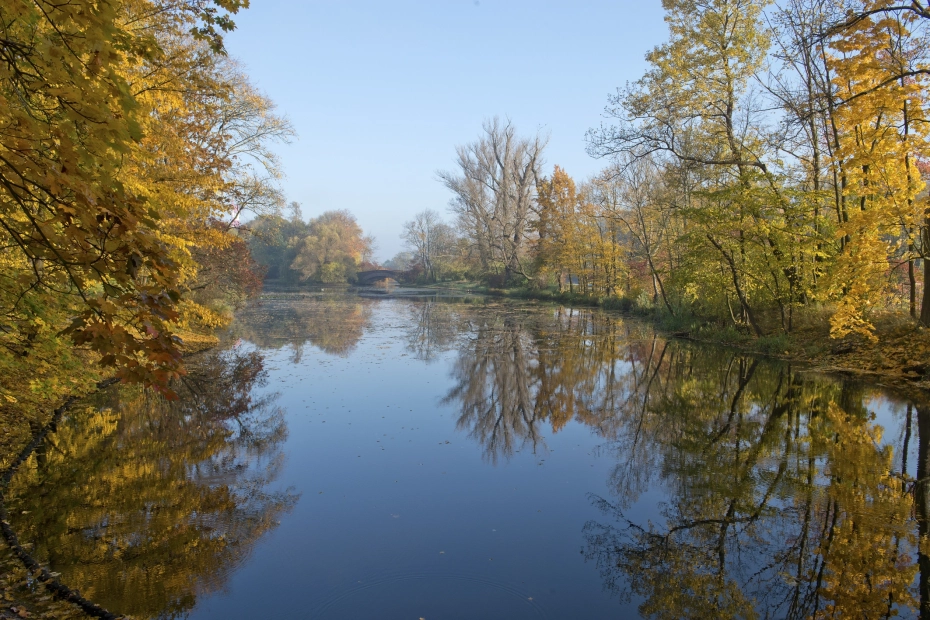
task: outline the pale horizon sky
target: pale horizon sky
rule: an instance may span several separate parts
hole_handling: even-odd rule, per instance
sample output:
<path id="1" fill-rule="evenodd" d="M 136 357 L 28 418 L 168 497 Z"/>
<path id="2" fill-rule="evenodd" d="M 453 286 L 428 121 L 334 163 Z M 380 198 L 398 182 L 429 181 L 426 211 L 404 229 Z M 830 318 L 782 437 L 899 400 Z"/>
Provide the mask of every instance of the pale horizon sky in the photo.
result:
<path id="1" fill-rule="evenodd" d="M 643 75 L 646 53 L 668 37 L 660 2 L 531 2 L 527 0 L 480 0 L 293 2 L 258 0 L 235 18 L 237 30 L 226 36 L 227 52 L 241 62 L 255 84 L 274 101 L 298 132 L 297 141 L 277 147 L 286 177 L 282 183 L 287 199 L 301 202 L 305 220 L 331 209 L 349 209 L 364 230 L 377 238 L 376 258 L 386 260 L 402 250 L 401 226 L 416 213 L 431 207 L 451 222 L 447 207 L 451 195 L 436 179 L 436 170 L 454 170 L 455 147 L 478 138 L 483 120 L 495 116 L 510 117 L 521 134 L 530 135 L 541 129 L 551 137 L 544 157 L 546 174 L 557 164 L 578 180 L 592 175 L 606 164 L 585 154 L 584 132 L 601 124 L 608 94 Z"/>

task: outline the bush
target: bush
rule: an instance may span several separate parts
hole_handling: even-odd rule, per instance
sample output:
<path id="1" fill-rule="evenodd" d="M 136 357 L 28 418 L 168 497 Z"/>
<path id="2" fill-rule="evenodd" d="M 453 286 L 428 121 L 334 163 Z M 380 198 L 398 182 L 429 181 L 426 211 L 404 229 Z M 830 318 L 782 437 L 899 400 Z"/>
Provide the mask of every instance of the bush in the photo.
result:
<path id="1" fill-rule="evenodd" d="M 791 342 L 789 334 L 781 333 L 768 336 L 760 337 L 755 344 L 756 348 L 761 352 L 768 354 L 783 354 L 788 350 Z"/>

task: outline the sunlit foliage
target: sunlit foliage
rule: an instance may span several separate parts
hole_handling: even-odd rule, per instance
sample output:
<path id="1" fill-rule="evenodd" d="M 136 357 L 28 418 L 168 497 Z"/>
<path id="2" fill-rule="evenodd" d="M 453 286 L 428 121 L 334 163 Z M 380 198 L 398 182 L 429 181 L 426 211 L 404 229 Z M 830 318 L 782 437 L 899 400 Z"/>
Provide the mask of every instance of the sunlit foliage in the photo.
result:
<path id="1" fill-rule="evenodd" d="M 85 389 L 104 372 L 162 388 L 182 370 L 182 337 L 209 330 L 230 320 L 231 310 L 256 290 L 258 274 L 229 225 L 239 211 L 268 209 L 280 200 L 276 186 L 277 162 L 268 149 L 270 141 L 289 138 L 292 130 L 222 50 L 222 34 L 233 27 L 231 15 L 248 4 L 237 0 L 209 2 L 161 2 L 155 1 L 50 3 L 40 0 L 6 3 L 0 9 L 0 233 L 0 307 L 0 368 L 7 379 L 1 392 L 3 412 L 14 421 L 29 418 L 67 392 Z"/>
<path id="2" fill-rule="evenodd" d="M 345 210 L 326 212 L 310 221 L 306 235 L 297 244 L 295 257 L 290 268 L 301 274 L 303 280 L 311 280 L 326 283 L 343 283 L 355 280 L 355 275 L 361 263 L 370 258 L 374 239 L 365 236 L 353 215 Z"/>

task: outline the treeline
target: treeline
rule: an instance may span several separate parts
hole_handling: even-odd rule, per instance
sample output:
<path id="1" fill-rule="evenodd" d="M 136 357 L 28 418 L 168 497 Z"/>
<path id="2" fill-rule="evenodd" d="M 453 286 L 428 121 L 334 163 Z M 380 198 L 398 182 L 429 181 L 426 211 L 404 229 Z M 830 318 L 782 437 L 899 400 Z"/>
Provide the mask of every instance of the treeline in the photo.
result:
<path id="1" fill-rule="evenodd" d="M 671 37 L 649 53 L 647 73 L 611 96 L 606 111 L 612 121 L 588 132 L 588 152 L 608 162 L 601 174 L 577 183 L 557 165 L 547 177 L 543 173 L 544 137 L 520 138 L 509 121 L 488 120 L 478 141 L 457 148 L 456 171 L 439 173 L 439 179 L 453 194 L 451 207 L 461 239 L 440 244 L 470 274 L 498 284 L 522 284 L 600 298 L 622 298 L 675 315 L 697 315 L 731 323 L 759 335 L 792 331 L 800 317 L 828 317 L 833 336 L 857 333 L 872 337 L 877 310 L 894 309 L 930 326 L 930 293 L 924 285 L 930 272 L 930 211 L 924 177 L 930 172 L 926 98 L 929 11 L 918 2 L 793 0 L 776 5 L 760 0 L 663 1 Z M 417 260 L 426 267 L 428 253 L 417 248 Z"/>
<path id="2" fill-rule="evenodd" d="M 234 27 L 232 17 L 248 0 L 132 0 L 112 2 L 30 0 L 0 3 L 0 246 L 0 410 L 4 444 L 22 445 L 21 426 L 5 426 L 35 420 L 61 395 L 87 388 L 106 373 L 166 389 L 170 380 L 183 372 L 181 352 L 229 321 L 234 308 L 261 288 L 261 275 L 235 225 L 243 211 L 263 213 L 281 204 L 278 163 L 270 150 L 272 142 L 290 139 L 294 131 L 223 50 L 223 34 Z"/>
<path id="3" fill-rule="evenodd" d="M 263 267 L 266 279 L 276 283 L 292 286 L 302 282 L 333 283 L 355 283 L 357 271 L 377 267 L 371 261 L 375 242 L 373 237 L 364 234 L 355 217 L 348 210 L 334 210 L 325 212 L 308 222 L 304 221 L 300 203 L 290 202 L 288 218 L 279 213 L 261 214 L 245 226 L 251 255 Z"/>

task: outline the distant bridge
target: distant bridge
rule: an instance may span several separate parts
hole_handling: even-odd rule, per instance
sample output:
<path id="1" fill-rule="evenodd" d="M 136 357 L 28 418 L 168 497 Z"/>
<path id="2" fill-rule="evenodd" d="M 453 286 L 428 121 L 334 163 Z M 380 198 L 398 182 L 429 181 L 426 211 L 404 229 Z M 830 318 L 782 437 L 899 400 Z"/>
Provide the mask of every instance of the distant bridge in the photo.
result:
<path id="1" fill-rule="evenodd" d="M 370 285 L 378 281 L 389 279 L 400 280 L 405 276 L 406 272 L 395 270 L 380 269 L 378 270 L 372 270 L 357 272 L 356 276 L 358 285 Z"/>

